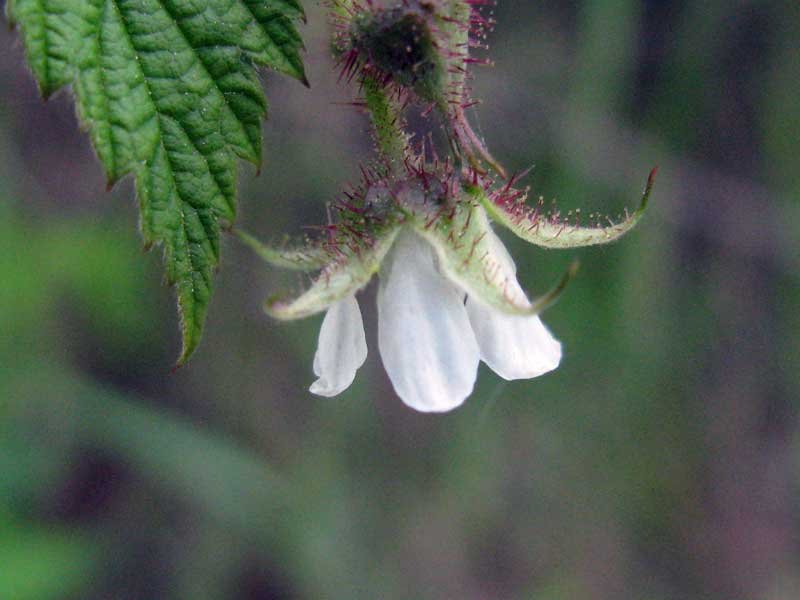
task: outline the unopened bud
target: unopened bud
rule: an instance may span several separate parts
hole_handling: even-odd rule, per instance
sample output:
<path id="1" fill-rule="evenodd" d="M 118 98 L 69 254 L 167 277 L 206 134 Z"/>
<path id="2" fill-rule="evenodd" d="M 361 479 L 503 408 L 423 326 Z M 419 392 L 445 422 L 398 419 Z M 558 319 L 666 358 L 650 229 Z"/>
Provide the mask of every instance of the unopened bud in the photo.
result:
<path id="1" fill-rule="evenodd" d="M 352 49 L 358 53 L 360 61 L 380 72 L 394 83 L 412 90 L 423 100 L 435 101 L 442 95 L 443 79 L 443 69 L 431 28 L 435 15 L 434 3 L 426 2 L 406 2 L 401 5 L 388 8 L 375 8 L 358 12 L 351 25 L 350 42 Z"/>

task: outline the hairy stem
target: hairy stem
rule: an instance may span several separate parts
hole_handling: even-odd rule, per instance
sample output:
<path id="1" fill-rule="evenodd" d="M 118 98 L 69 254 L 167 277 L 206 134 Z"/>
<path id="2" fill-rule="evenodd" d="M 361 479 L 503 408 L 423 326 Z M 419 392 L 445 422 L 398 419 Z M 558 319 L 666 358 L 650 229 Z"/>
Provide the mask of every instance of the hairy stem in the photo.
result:
<path id="1" fill-rule="evenodd" d="M 387 164 L 388 170 L 393 171 L 401 166 L 406 153 L 407 143 L 407 135 L 404 130 L 401 109 L 397 102 L 390 99 L 386 94 L 385 87 L 370 74 L 364 77 L 363 86 L 367 106 L 370 116 L 378 151 Z"/>

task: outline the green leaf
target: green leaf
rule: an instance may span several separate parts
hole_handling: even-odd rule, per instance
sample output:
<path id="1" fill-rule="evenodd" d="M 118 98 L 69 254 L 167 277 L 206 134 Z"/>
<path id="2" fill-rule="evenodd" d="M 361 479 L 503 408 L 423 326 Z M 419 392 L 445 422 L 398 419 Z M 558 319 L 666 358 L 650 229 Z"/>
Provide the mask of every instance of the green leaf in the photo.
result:
<path id="1" fill-rule="evenodd" d="M 568 223 L 546 216 L 518 201 L 508 201 L 502 194 L 495 197 L 489 197 L 481 189 L 473 188 L 472 192 L 483 205 L 494 220 L 508 228 L 519 237 L 528 242 L 545 248 L 562 249 L 610 243 L 623 236 L 636 226 L 645 212 L 653 186 L 657 169 L 652 169 L 638 209 L 621 221 L 616 223 L 611 222 L 606 226 L 586 227 Z"/>
<path id="2" fill-rule="evenodd" d="M 300 52 L 303 43 L 292 22 L 304 15 L 297 0 L 8 0 L 7 11 L 11 24 L 19 24 L 29 63 L 45 97 L 71 83 L 81 122 L 86 126 L 110 184 L 130 173 L 135 177 L 141 213 L 141 230 L 147 246 L 163 245 L 168 280 L 177 290 L 184 346 L 178 364 L 185 362 L 199 342 L 212 289 L 212 274 L 219 261 L 219 234 L 222 226 L 233 222 L 236 212 L 237 157 L 257 164 L 261 158 L 261 121 L 266 115 L 267 104 L 255 67 L 266 66 L 306 82 Z"/>

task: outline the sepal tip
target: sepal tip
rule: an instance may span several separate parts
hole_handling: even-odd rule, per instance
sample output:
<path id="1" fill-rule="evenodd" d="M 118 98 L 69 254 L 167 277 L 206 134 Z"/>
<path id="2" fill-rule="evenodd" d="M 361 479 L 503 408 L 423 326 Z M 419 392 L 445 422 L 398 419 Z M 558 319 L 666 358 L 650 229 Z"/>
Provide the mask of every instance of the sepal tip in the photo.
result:
<path id="1" fill-rule="evenodd" d="M 578 272 L 580 267 L 580 261 L 575 258 L 559 281 L 553 288 L 543 295 L 533 300 L 526 314 L 533 315 L 537 315 L 549 308 L 558 300 L 570 282 L 574 279 Z"/>
<path id="2" fill-rule="evenodd" d="M 643 214 L 648 205 L 651 194 L 654 187 L 656 177 L 659 170 L 659 166 L 655 166 L 650 171 L 646 185 L 639 208 L 637 210 L 637 216 Z"/>

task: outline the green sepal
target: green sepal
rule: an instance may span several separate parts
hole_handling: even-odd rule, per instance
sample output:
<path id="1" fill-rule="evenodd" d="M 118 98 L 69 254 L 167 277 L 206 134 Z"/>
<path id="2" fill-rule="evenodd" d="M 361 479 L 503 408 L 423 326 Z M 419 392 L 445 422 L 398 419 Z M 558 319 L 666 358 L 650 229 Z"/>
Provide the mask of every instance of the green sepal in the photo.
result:
<path id="1" fill-rule="evenodd" d="M 530 315 L 537 315 L 553 305 L 557 301 L 572 279 L 574 279 L 578 272 L 581 264 L 578 260 L 574 260 L 569 266 L 567 270 L 562 276 L 560 280 L 546 293 L 532 301 L 528 313 Z"/>
<path id="2" fill-rule="evenodd" d="M 267 263 L 280 268 L 305 272 L 310 272 L 322 269 L 333 260 L 334 256 L 318 244 L 310 243 L 303 245 L 289 245 L 288 241 L 280 246 L 265 244 L 250 234 L 240 229 L 233 230 L 237 237 Z"/>
<path id="3" fill-rule="evenodd" d="M 399 231 L 399 227 L 393 227 L 382 234 L 369 245 L 359 248 L 357 252 L 347 249 L 342 256 L 325 267 L 309 288 L 309 289 L 293 300 L 287 300 L 279 296 L 274 296 L 268 299 L 264 306 L 265 310 L 270 316 L 282 320 L 292 320 L 307 317 L 324 311 L 335 302 L 355 293 L 368 284 L 373 275 L 378 272 L 381 263 L 391 247 Z"/>
<path id="4" fill-rule="evenodd" d="M 610 243 L 618 239 L 630 231 L 638 224 L 646 210 L 653 187 L 657 169 L 653 169 L 650 174 L 639 206 L 635 212 L 623 220 L 606 226 L 584 227 L 554 220 L 518 202 L 506 203 L 494 201 L 479 188 L 471 188 L 472 195 L 480 201 L 494 220 L 506 227 L 523 240 L 541 247 L 556 249 L 563 249 Z"/>
<path id="5" fill-rule="evenodd" d="M 466 201 L 457 202 L 448 215 L 431 217 L 422 212 L 410 216 L 416 232 L 432 245 L 437 255 L 439 268 L 444 275 L 467 293 L 469 297 L 489 307 L 507 314 L 520 315 L 536 315 L 553 303 L 576 272 L 577 266 L 573 265 L 554 289 L 542 297 L 531 302 L 517 282 L 514 263 L 500 240 L 492 230 L 484 208 L 479 204 Z"/>

